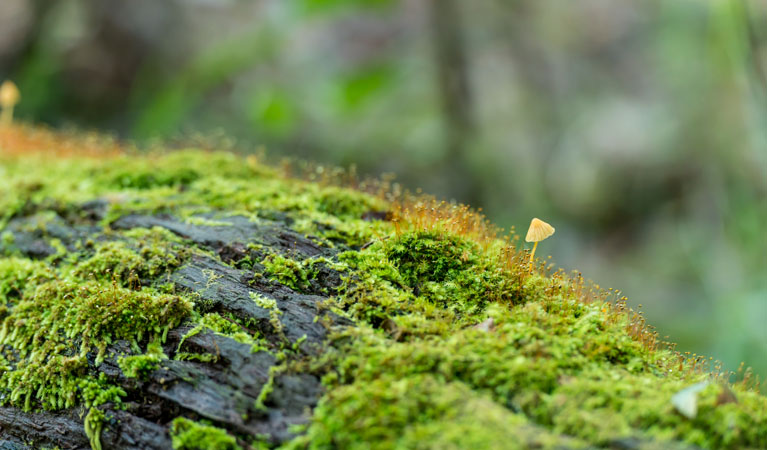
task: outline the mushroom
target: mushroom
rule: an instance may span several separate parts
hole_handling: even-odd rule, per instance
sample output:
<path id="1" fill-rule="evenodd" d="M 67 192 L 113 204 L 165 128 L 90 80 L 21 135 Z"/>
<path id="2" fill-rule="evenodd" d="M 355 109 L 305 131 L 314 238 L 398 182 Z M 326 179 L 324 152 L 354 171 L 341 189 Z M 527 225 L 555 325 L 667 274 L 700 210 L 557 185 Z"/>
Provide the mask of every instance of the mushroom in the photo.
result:
<path id="1" fill-rule="evenodd" d="M 534 256 L 538 243 L 554 234 L 555 230 L 551 225 L 537 218 L 533 218 L 532 220 L 526 236 L 526 242 L 535 242 L 530 257 L 530 268 L 533 269 Z"/>
<path id="2" fill-rule="evenodd" d="M 15 106 L 20 100 L 21 96 L 18 88 L 11 80 L 5 80 L 0 87 L 0 124 L 5 125 L 11 124 L 13 120 L 13 111 Z"/>

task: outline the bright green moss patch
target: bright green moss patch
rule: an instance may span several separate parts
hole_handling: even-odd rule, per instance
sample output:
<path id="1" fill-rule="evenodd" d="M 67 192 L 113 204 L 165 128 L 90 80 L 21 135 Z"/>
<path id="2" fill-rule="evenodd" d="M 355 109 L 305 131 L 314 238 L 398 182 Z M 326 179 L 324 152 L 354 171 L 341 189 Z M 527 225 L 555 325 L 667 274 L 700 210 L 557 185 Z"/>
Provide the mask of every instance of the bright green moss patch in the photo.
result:
<path id="1" fill-rule="evenodd" d="M 279 282 L 295 290 L 300 291 L 307 287 L 309 275 L 301 263 L 277 254 L 269 254 L 262 262 L 266 269 L 267 275 Z"/>
<path id="2" fill-rule="evenodd" d="M 100 373 L 98 377 L 94 377 L 80 382 L 80 387 L 83 399 L 86 407 L 90 408 L 109 403 L 111 403 L 119 405 L 126 394 L 124 390 L 118 386 L 111 385 L 104 373 Z"/>
<path id="3" fill-rule="evenodd" d="M 43 281 L 52 279 L 54 274 L 45 263 L 24 258 L 11 257 L 0 259 L 0 299 L 4 299 L 6 302 L 16 300 L 30 294 L 39 283 Z"/>
<path id="4" fill-rule="evenodd" d="M 318 194 L 317 199 L 317 210 L 330 215 L 346 219 L 359 219 L 366 213 L 379 210 L 382 206 L 382 203 L 373 197 L 362 193 L 347 189 L 331 186 L 321 188 Z"/>
<path id="5" fill-rule="evenodd" d="M 549 396 L 531 403 L 531 418 L 546 420 L 555 431 L 582 438 L 598 445 L 605 445 L 617 437 L 629 437 L 638 434 L 637 430 L 651 430 L 646 433 L 662 439 L 675 439 L 705 448 L 757 448 L 767 441 L 767 400 L 753 392 L 738 392 L 738 403 L 719 404 L 719 396 L 724 389 L 715 383 L 708 386 L 698 397 L 698 414 L 691 420 L 678 413 L 669 402 L 671 396 L 691 383 L 680 380 L 659 383 L 657 377 L 644 373 L 633 374 L 618 370 L 611 373 L 596 371 L 583 373 L 576 377 L 567 379 Z"/>
<path id="6" fill-rule="evenodd" d="M 251 345 L 251 352 L 255 353 L 259 351 L 270 351 L 267 341 L 257 332 L 251 331 L 237 319 L 233 317 L 225 317 L 217 313 L 207 313 L 194 319 L 197 325 L 185 334 L 179 343 L 175 359 L 182 360 L 195 360 L 205 362 L 217 361 L 217 355 L 190 353 L 181 351 L 184 343 L 187 339 L 198 334 L 206 329 L 218 334 L 228 337 L 240 343 Z"/>
<path id="7" fill-rule="evenodd" d="M 458 237 L 432 231 L 405 233 L 375 242 L 362 252 L 352 251 L 340 254 L 337 259 L 346 266 L 345 283 L 334 302 L 355 317 L 377 326 L 387 322 L 389 327 L 396 325 L 396 333 L 401 338 L 412 335 L 448 332 L 457 323 L 475 323 L 487 305 L 498 302 L 509 305 L 529 299 L 523 294 L 531 289 L 529 283 L 513 276 L 493 258 L 485 255 L 477 245 Z"/>
<path id="8" fill-rule="evenodd" d="M 417 233 L 407 233 L 397 237 L 386 246 L 386 255 L 400 272 L 404 280 L 409 286 L 413 287 L 426 282 L 433 282 L 437 283 L 456 280 L 463 273 L 477 265 L 477 250 L 475 245 L 456 236 L 435 232 L 421 232 Z"/>
<path id="9" fill-rule="evenodd" d="M 93 349 L 97 350 L 96 364 L 105 356 L 106 346 L 118 339 L 125 339 L 135 343 L 148 336 L 162 336 L 191 312 L 191 304 L 180 297 L 164 294 L 157 294 L 148 290 L 134 291 L 110 284 L 87 281 L 60 280 L 39 284 L 32 296 L 19 301 L 5 318 L 0 329 L 0 343 L 19 356 L 15 369 L 0 373 L 0 388 L 10 391 L 9 402 L 30 410 L 32 396 L 46 409 L 57 409 L 76 405 L 79 385 L 87 373 L 86 353 Z"/>
<path id="10" fill-rule="evenodd" d="M 144 354 L 122 357 L 118 358 L 118 363 L 125 376 L 131 378 L 142 378 L 156 369 L 161 361 L 167 358 L 162 349 L 160 338 L 156 338 L 147 345 L 147 349 Z"/>
<path id="11" fill-rule="evenodd" d="M 390 376 L 366 382 L 357 382 L 334 390 L 327 395 L 316 411 L 316 422 L 306 435 L 296 440 L 289 448 L 306 448 L 387 449 L 391 448 L 448 449 L 503 449 L 546 448 L 564 444 L 564 440 L 542 429 L 525 429 L 531 425 L 524 415 L 515 413 L 495 402 L 485 394 L 473 390 L 461 382 L 446 382 L 432 375 Z M 584 443 L 566 439 L 571 448 L 585 447 Z"/>
<path id="12" fill-rule="evenodd" d="M 13 314 L 5 319 L 0 330 L 0 342 L 15 347 L 23 357 L 32 354 L 43 359 L 56 348 L 57 341 L 63 342 L 75 340 L 79 341 L 80 353 L 82 356 L 94 346 L 102 352 L 108 344 L 117 339 L 140 341 L 144 336 L 164 334 L 189 314 L 191 310 L 191 304 L 181 297 L 165 294 L 158 294 L 146 289 L 136 291 L 109 284 L 92 281 L 78 282 L 70 280 L 43 283 L 36 289 L 33 298 L 21 300 L 14 308 Z M 46 340 L 41 349 L 38 344 L 41 340 Z"/>
<path id="13" fill-rule="evenodd" d="M 47 358 L 42 364 L 36 361 L 23 360 L 15 365 L 15 370 L 6 370 L 0 377 L 0 388 L 9 393 L 6 398 L 6 402 L 29 411 L 33 408 L 33 401 L 39 402 L 42 408 L 51 410 L 72 407 L 78 403 L 78 389 L 87 369 L 87 359 L 80 356 L 72 356 L 54 355 Z"/>
<path id="14" fill-rule="evenodd" d="M 219 428 L 190 420 L 182 417 L 179 417 L 173 420 L 170 430 L 170 434 L 172 439 L 172 445 L 174 450 L 207 450 L 211 449 L 224 450 L 239 450 L 243 449 L 238 445 L 236 438 L 228 434 L 226 431 Z"/>
<path id="15" fill-rule="evenodd" d="M 329 392 L 317 410 L 306 436 L 296 441 L 297 446 L 309 444 L 310 448 L 354 447 L 362 442 L 383 448 L 490 448 L 508 447 L 509 435 L 497 430 L 513 430 L 516 436 L 525 436 L 525 421 L 547 430 L 545 443 L 526 443 L 519 447 L 563 445 L 562 435 L 575 437 L 566 445 L 607 445 L 619 439 L 640 439 L 647 442 L 681 441 L 707 448 L 757 448 L 767 443 L 767 398 L 737 386 L 738 403 L 716 404 L 721 388 L 716 384 L 701 395 L 699 414 L 693 421 L 677 413 L 671 403 L 671 395 L 709 375 L 689 370 L 672 351 L 655 348 L 628 333 L 637 327 L 631 314 L 618 314 L 601 301 L 583 302 L 584 290 L 560 274 L 549 277 L 513 272 L 499 265 L 492 253 L 456 236 L 431 232 L 404 233 L 378 243 L 361 252 L 348 252 L 338 257 L 348 266 L 350 276 L 332 304 L 367 324 L 338 333 L 333 339 L 333 350 L 316 362 L 327 371 L 324 380 Z M 465 406 L 448 400 L 457 392 L 465 403 L 479 395 L 502 412 L 489 420 L 477 415 L 463 423 Z"/>
<path id="16" fill-rule="evenodd" d="M 124 285 L 140 283 L 141 280 L 154 280 L 165 274 L 169 274 L 170 270 L 180 265 L 180 259 L 172 253 L 168 246 L 155 243 L 146 244 L 135 250 L 127 243 L 123 241 L 112 241 L 96 244 L 94 255 L 78 264 L 75 270 L 75 274 L 84 278 L 91 276 L 104 279 L 117 279 Z"/>
<path id="17" fill-rule="evenodd" d="M 292 289 L 299 292 L 304 292 L 310 288 L 311 281 L 317 279 L 323 266 L 337 272 L 341 273 L 345 272 L 348 268 L 346 264 L 336 262 L 324 257 L 318 257 L 308 258 L 300 261 L 275 253 L 269 253 L 266 257 L 259 261 L 265 267 L 264 274 L 255 274 L 258 276 L 264 275 L 271 279 L 291 288 Z M 331 294 L 327 288 L 323 288 L 323 294 Z"/>
<path id="18" fill-rule="evenodd" d="M 233 336 L 242 331 L 242 329 L 234 319 L 227 319 L 217 313 L 207 313 L 201 317 L 201 318 L 198 322 L 201 326 L 205 327 L 217 333 L 228 336 Z"/>
<path id="19" fill-rule="evenodd" d="M 262 295 L 251 292 L 250 295 L 251 299 L 260 307 L 269 311 L 270 317 L 270 323 L 276 332 L 284 338 L 284 333 L 283 326 L 280 320 L 280 316 L 282 315 L 282 311 L 279 309 L 275 300 L 266 297 Z"/>
<path id="20" fill-rule="evenodd" d="M 503 273 L 501 268 L 491 259 L 483 256 L 475 243 L 450 234 L 432 231 L 406 233 L 385 243 L 385 256 L 399 272 L 403 280 L 417 295 L 421 295 L 445 308 L 458 310 L 466 312 L 479 311 L 491 302 L 514 303 L 514 280 Z"/>
<path id="21" fill-rule="evenodd" d="M 3 160 L 5 170 L 0 182 L 0 223 L 4 223 L 23 209 L 29 211 L 47 205 L 60 205 L 59 209 L 100 198 L 110 201 L 104 226 L 126 213 L 171 213 L 182 218 L 223 211 L 228 214 L 270 218 L 277 212 L 290 220 L 298 231 L 345 245 L 361 245 L 373 238 L 373 233 L 382 224 L 363 221 L 363 214 L 372 211 L 385 211 L 388 205 L 377 198 L 349 189 L 283 178 L 273 169 L 252 158 L 246 163 L 238 156 L 223 152 L 187 151 L 99 160 L 86 158 L 80 159 L 41 158 L 36 156 Z"/>
<path id="22" fill-rule="evenodd" d="M 142 279 L 156 280 L 180 263 L 177 256 L 169 250 L 171 241 L 156 230 L 147 230 L 142 236 L 130 231 L 138 246 L 134 249 L 122 240 L 81 243 L 79 251 L 69 252 L 62 248 L 61 255 L 41 262 L 18 257 L 0 258 L 0 336 L 4 365 L 0 373 L 0 390 L 3 394 L 2 401 L 29 410 L 39 408 L 55 410 L 80 404 L 99 405 L 105 402 L 117 403 L 124 391 L 100 378 L 94 378 L 88 358 L 89 353 L 94 352 L 96 366 L 102 362 L 108 345 L 120 339 L 128 340 L 137 352 L 143 339 L 163 339 L 167 332 L 191 314 L 192 304 L 185 298 L 140 285 Z M 150 350 L 149 355 L 135 355 L 127 367 L 132 367 L 131 373 L 140 374 L 143 359 L 157 358 Z M 43 222 L 37 221 L 29 226 L 44 226 Z"/>
<path id="23" fill-rule="evenodd" d="M 101 440 L 100 438 L 103 425 L 107 418 L 105 413 L 97 408 L 90 408 L 90 409 L 84 420 L 84 430 L 88 438 L 92 450 L 102 450 Z"/>
<path id="24" fill-rule="evenodd" d="M 186 185 L 200 178 L 200 175 L 195 171 L 182 166 L 177 166 L 162 171 L 158 171 L 149 169 L 145 171 L 137 171 L 134 169 L 121 173 L 115 175 L 112 181 L 113 185 L 118 188 L 137 189 L 149 189 L 157 187 L 170 187 L 182 185 Z"/>

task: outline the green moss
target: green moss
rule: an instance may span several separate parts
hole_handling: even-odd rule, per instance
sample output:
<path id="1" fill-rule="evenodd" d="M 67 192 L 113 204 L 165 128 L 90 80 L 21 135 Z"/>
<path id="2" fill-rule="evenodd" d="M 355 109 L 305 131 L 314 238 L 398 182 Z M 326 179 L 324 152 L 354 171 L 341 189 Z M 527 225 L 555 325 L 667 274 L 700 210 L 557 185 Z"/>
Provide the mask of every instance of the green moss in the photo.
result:
<path id="1" fill-rule="evenodd" d="M 21 298 L 30 295 L 39 282 L 54 279 L 54 274 L 44 262 L 34 261 L 28 259 L 12 257 L 0 259 L 0 299 L 4 299 L 7 302 Z"/>
<path id="2" fill-rule="evenodd" d="M 184 361 L 195 361 L 203 363 L 214 363 L 218 361 L 218 356 L 214 354 L 202 353 L 181 352 L 177 352 L 174 357 L 175 360 Z"/>
<path id="3" fill-rule="evenodd" d="M 7 393 L 4 403 L 9 403 L 28 411 L 32 410 L 33 400 L 38 402 L 43 409 L 55 409 L 68 408 L 74 406 L 78 403 L 78 389 L 85 376 L 87 368 L 87 361 L 85 357 L 73 356 L 54 355 L 47 358 L 43 363 L 33 362 L 29 359 L 25 359 L 16 363 L 14 370 L 4 371 L 0 377 L 0 388 Z"/>
<path id="4" fill-rule="evenodd" d="M 348 270 L 347 264 L 322 257 L 307 258 L 301 261 L 295 260 L 279 254 L 274 253 L 270 253 L 259 262 L 265 267 L 264 273 L 256 273 L 256 276 L 266 276 L 272 280 L 276 281 L 298 292 L 305 292 L 312 287 L 312 281 L 317 279 L 320 275 L 321 269 L 326 268 L 338 273 L 342 273 Z M 331 294 L 330 290 L 334 288 L 321 287 L 321 292 L 327 295 Z"/>
<path id="5" fill-rule="evenodd" d="M 183 417 L 179 417 L 173 420 L 170 428 L 173 450 L 207 450 L 211 449 L 224 450 L 242 450 L 238 444 L 236 438 L 228 434 L 225 430 L 209 425 L 192 421 Z"/>
<path id="6" fill-rule="evenodd" d="M 254 405 L 255 409 L 260 411 L 267 412 L 267 409 L 265 403 L 274 390 L 275 376 L 286 369 L 284 365 L 282 366 L 274 366 L 270 367 L 269 372 L 269 376 L 267 381 L 262 387 L 256 400 Z"/>
<path id="7" fill-rule="evenodd" d="M 156 338 L 147 346 L 147 350 L 144 354 L 122 357 L 118 358 L 118 363 L 125 376 L 129 378 L 143 378 L 156 369 L 161 361 L 168 358 L 163 351 L 160 340 Z"/>
<path id="8" fill-rule="evenodd" d="M 301 263 L 278 254 L 269 254 L 262 262 L 266 270 L 266 274 L 271 278 L 297 291 L 301 291 L 307 287 L 309 277 L 307 272 Z"/>
<path id="9" fill-rule="evenodd" d="M 154 280 L 165 274 L 169 274 L 170 270 L 180 265 L 180 260 L 170 249 L 167 245 L 145 244 L 139 241 L 140 246 L 136 251 L 127 243 L 123 241 L 113 241 L 96 244 L 94 255 L 77 264 L 75 275 L 84 278 L 92 276 L 103 279 L 117 279 L 124 285 L 138 285 L 141 280 Z"/>
<path id="10" fill-rule="evenodd" d="M 317 210 L 321 212 L 342 218 L 351 219 L 360 219 L 365 213 L 373 211 L 382 210 L 383 203 L 368 195 L 348 189 L 331 186 L 320 189 L 317 196 Z"/>
<path id="11" fill-rule="evenodd" d="M 217 355 L 206 355 L 181 352 L 182 346 L 187 339 L 207 329 L 221 335 L 226 336 L 240 343 L 251 345 L 251 352 L 255 353 L 259 351 L 270 351 L 268 341 L 257 333 L 250 331 L 246 325 L 241 324 L 237 318 L 231 316 L 224 317 L 217 313 L 207 313 L 202 316 L 195 319 L 197 325 L 184 335 L 177 348 L 177 354 L 175 358 L 181 360 L 185 359 L 189 360 L 191 359 L 204 362 L 217 361 Z"/>
<path id="12" fill-rule="evenodd" d="M 163 171 L 159 171 L 148 169 L 144 171 L 128 170 L 122 173 L 115 174 L 111 184 L 118 188 L 149 189 L 157 187 L 165 187 L 183 185 L 188 184 L 200 178 L 200 175 L 195 171 L 182 166 L 178 166 Z"/>
<path id="13" fill-rule="evenodd" d="M 92 449 L 97 450 L 102 449 L 100 436 L 104 424 L 111 416 L 97 407 L 111 402 L 114 407 L 120 407 L 122 403 L 122 398 L 128 394 L 120 387 L 111 385 L 108 381 L 104 373 L 100 373 L 98 378 L 84 378 L 79 384 L 88 413 L 84 420 L 84 430 L 88 438 Z"/>
<path id="14" fill-rule="evenodd" d="M 691 383 L 678 380 L 659 383 L 656 377 L 643 373 L 632 374 L 621 371 L 614 373 L 592 371 L 568 380 L 543 401 L 536 401 L 531 416 L 535 418 L 545 418 L 555 431 L 583 438 L 598 445 L 605 445 L 618 437 L 629 437 L 637 434 L 637 429 L 650 430 L 650 434 L 665 439 L 676 439 L 705 448 L 754 448 L 767 442 L 767 430 L 764 426 L 767 415 L 767 402 L 756 393 L 738 392 L 739 404 L 718 404 L 717 399 L 723 388 L 715 383 L 711 385 L 698 396 L 698 414 L 691 420 L 676 412 L 670 401 L 672 395 Z"/>
<path id="15" fill-rule="evenodd" d="M 497 302 L 508 304 L 527 300 L 522 294 L 526 289 L 520 281 L 506 273 L 494 258 L 484 257 L 477 246 L 457 236 L 440 235 L 435 232 L 422 233 L 407 233 L 374 243 L 362 252 L 351 251 L 340 254 L 338 258 L 348 273 L 336 299 L 337 306 L 354 316 L 376 326 L 387 323 L 389 327 L 395 326 L 399 337 L 446 332 L 455 322 L 474 323 L 488 303 Z"/>
<path id="16" fill-rule="evenodd" d="M 129 356 L 119 358 L 119 365 L 125 376 L 129 378 L 143 378 L 157 368 L 158 364 L 162 359 L 160 355 L 148 353 L 146 354 Z"/>
<path id="17" fill-rule="evenodd" d="M 387 210 L 385 202 L 353 190 L 288 179 L 278 176 L 277 171 L 254 160 L 245 164 L 240 157 L 223 152 L 206 152 L 190 150 L 140 157 L 136 156 L 102 160 L 85 158 L 68 159 L 29 157 L 3 160 L 6 170 L 0 182 L 0 224 L 17 214 L 24 208 L 33 210 L 44 204 L 73 205 L 99 198 L 110 200 L 104 226 L 125 213 L 171 213 L 182 218 L 221 211 L 255 217 L 262 215 L 268 218 L 276 211 L 286 216 L 299 231 L 346 245 L 360 245 L 372 239 L 375 231 L 382 223 L 372 223 L 361 220 L 364 212 Z"/>
<path id="18" fill-rule="evenodd" d="M 191 304 L 186 300 L 177 296 L 156 293 L 148 289 L 134 291 L 110 284 L 91 281 L 60 280 L 41 284 L 35 291 L 34 297 L 20 301 L 15 307 L 12 314 L 3 322 L 0 331 L 0 343 L 13 345 L 23 357 L 30 354 L 43 358 L 55 348 L 54 342 L 61 340 L 78 340 L 80 344 L 80 354 L 84 355 L 94 345 L 101 350 L 116 339 L 139 340 L 151 334 L 162 334 L 177 324 L 191 312 Z M 47 338 L 43 347 L 35 345 L 43 335 Z"/>
<path id="19" fill-rule="evenodd" d="M 518 443 L 542 448 L 610 445 L 616 439 L 629 438 L 671 446 L 673 439 L 708 448 L 767 448 L 767 399 L 741 385 L 731 386 L 738 403 L 720 402 L 721 386 L 715 382 L 699 394 L 699 411 L 692 420 L 678 413 L 669 401 L 674 393 L 712 375 L 650 339 L 636 318 L 621 305 L 607 307 L 603 294 L 564 274 L 533 273 L 506 241 L 465 232 L 476 224 L 459 224 L 466 216 L 434 218 L 428 210 L 397 223 L 361 220 L 366 212 L 397 210 L 386 202 L 353 190 L 286 178 L 252 158 L 244 160 L 232 154 L 188 151 L 108 160 L 27 157 L 3 160 L 5 171 L 0 180 L 0 223 L 20 215 L 38 218 L 29 226 L 44 231 L 58 216 L 94 225 L 88 217 L 69 217 L 79 203 L 104 198 L 108 204 L 101 237 L 85 241 L 83 247 L 66 253 L 59 241 L 57 255 L 42 262 L 15 256 L 0 259 L 0 400 L 24 408 L 58 409 L 83 405 L 90 408 L 84 425 L 94 448 L 106 419 L 98 405 L 119 404 L 125 393 L 104 378 L 93 375 L 109 343 L 125 338 L 134 351 L 118 360 L 125 375 L 141 377 L 158 367 L 165 357 L 159 345 L 166 331 L 186 320 L 194 326 L 185 338 L 207 329 L 252 346 L 253 351 L 271 351 L 280 362 L 259 397 L 261 407 L 270 393 L 278 371 L 308 371 L 322 376 L 326 392 L 303 435 L 285 446 L 291 448 L 513 448 Z M 164 229 L 107 230 L 111 221 L 127 213 L 164 213 L 198 226 L 224 226 L 216 218 L 234 215 L 287 223 L 322 246 L 340 249 L 335 258 L 292 259 L 261 248 L 263 263 L 265 275 L 300 292 L 315 288 L 324 267 L 338 272 L 344 282 L 322 306 L 353 319 L 355 326 L 333 330 L 325 352 L 308 357 L 284 342 L 272 348 L 250 325 L 197 307 L 162 283 L 187 255 L 190 244 Z M 178 417 L 171 426 L 174 448 L 239 448 L 236 438 L 213 426 Z M 254 294 L 253 301 L 270 312 L 274 329 L 281 330 L 280 311 L 271 299 Z M 217 356 L 184 352 L 182 340 L 174 357 L 212 363 Z M 13 249 L 13 235 L 2 234 L 3 248 Z"/>
<path id="20" fill-rule="evenodd" d="M 251 299 L 260 307 L 268 310 L 270 314 L 270 323 L 275 331 L 275 332 L 279 334 L 284 338 L 283 326 L 280 317 L 282 315 L 282 311 L 278 307 L 276 301 L 254 292 L 249 292 Z"/>
<path id="21" fill-rule="evenodd" d="M 84 430 L 88 438 L 92 450 L 102 450 L 101 440 L 100 438 L 103 424 L 106 420 L 106 416 L 104 412 L 94 407 L 90 409 L 84 420 Z"/>
<path id="22" fill-rule="evenodd" d="M 397 236 L 386 248 L 386 255 L 398 269 L 406 283 L 412 287 L 417 286 L 425 282 L 442 282 L 455 280 L 465 271 L 476 266 L 477 258 L 475 245 L 458 237 L 435 232 L 415 232 Z"/>
<path id="23" fill-rule="evenodd" d="M 293 442 L 288 448 L 321 448 L 376 449 L 399 448 L 447 449 L 548 448 L 563 444 L 563 440 L 542 429 L 533 429 L 524 415 L 515 413 L 495 402 L 487 395 L 473 390 L 461 382 L 447 382 L 431 375 L 389 376 L 367 382 L 354 383 L 334 390 L 325 397 L 315 412 L 315 423 L 306 435 Z M 570 448 L 585 447 L 584 443 L 570 439 Z"/>
<path id="24" fill-rule="evenodd" d="M 111 284 L 69 279 L 43 282 L 34 290 L 34 294 L 19 301 L 3 321 L 0 330 L 0 343 L 19 356 L 14 369 L 0 373 L 0 388 L 10 391 L 9 402 L 30 410 L 33 395 L 45 409 L 57 409 L 76 405 L 79 384 L 87 373 L 86 354 L 94 347 L 98 350 L 97 365 L 105 355 L 106 346 L 119 338 L 135 342 L 146 336 L 162 336 L 191 312 L 191 304 L 181 297 L 156 293 L 150 290 L 133 291 Z"/>
<path id="25" fill-rule="evenodd" d="M 465 424 L 453 423 L 451 417 L 461 417 L 462 406 L 440 401 L 451 398 L 449 392 L 461 392 L 464 400 L 478 395 L 508 416 L 499 421 L 517 436 L 525 436 L 525 421 L 545 429 L 536 431 L 536 436 L 548 436 L 535 446 L 563 445 L 563 434 L 578 438 L 566 445 L 606 445 L 620 438 L 640 438 L 647 442 L 682 441 L 707 448 L 759 447 L 767 441 L 765 421 L 767 398 L 738 387 L 739 404 L 715 405 L 718 389 L 701 398 L 701 410 L 694 421 L 677 414 L 669 400 L 674 393 L 706 376 L 669 362 L 680 360 L 672 351 L 654 348 L 627 332 L 637 326 L 632 315 L 615 312 L 601 301 L 583 301 L 584 289 L 564 275 L 542 276 L 502 265 L 491 247 L 482 247 L 447 232 L 405 232 L 376 243 L 364 251 L 342 253 L 338 259 L 347 265 L 349 276 L 332 304 L 368 325 L 337 332 L 332 339 L 334 349 L 316 362 L 327 371 L 323 381 L 329 390 L 305 435 L 293 444 L 318 448 L 349 447 L 372 444 L 381 448 L 476 448 L 500 446 L 511 437 L 494 431 L 493 422 L 476 417 Z M 452 441 L 452 430 L 461 430 Z M 411 435 L 422 439 L 407 441 Z"/>
<path id="26" fill-rule="evenodd" d="M 124 390 L 118 386 L 111 385 L 105 373 L 100 373 L 98 377 L 84 380 L 80 382 L 81 395 L 87 408 L 92 408 L 109 403 L 114 404 L 118 406 L 122 403 L 122 399 L 126 394 Z"/>
<path id="27" fill-rule="evenodd" d="M 156 226 L 151 228 L 137 228 L 121 231 L 120 235 L 126 238 L 139 241 L 145 246 L 150 245 L 158 245 L 164 247 L 176 248 L 171 245 L 174 244 L 185 244 L 185 241 L 167 229 Z"/>
<path id="28" fill-rule="evenodd" d="M 241 328 L 234 319 L 227 319 L 217 313 L 208 313 L 201 317 L 198 323 L 203 326 L 217 333 L 227 336 L 233 336 L 242 331 Z"/>
<path id="29" fill-rule="evenodd" d="M 359 327 L 338 333 L 333 339 L 335 351 L 326 354 L 321 364 L 328 369 L 324 381 L 330 392 L 317 410 L 307 435 L 296 443 L 311 443 L 310 448 L 352 447 L 358 442 L 375 443 L 382 448 L 419 448 L 418 444 L 402 441 L 407 435 L 420 435 L 419 421 L 438 434 L 462 427 L 450 422 L 451 414 L 460 416 L 461 406 L 445 406 L 436 416 L 429 412 L 433 404 L 450 397 L 447 392 L 464 390 L 474 395 L 486 395 L 493 405 L 517 414 L 550 431 L 554 446 L 559 435 L 575 436 L 580 444 L 605 445 L 617 439 L 678 440 L 708 448 L 758 447 L 767 441 L 767 399 L 757 393 L 738 388 L 739 404 L 715 405 L 719 387 L 703 393 L 698 416 L 692 421 L 676 413 L 670 401 L 671 395 L 706 375 L 671 369 L 665 362 L 676 358 L 669 350 L 653 350 L 626 333 L 629 317 L 607 314 L 603 302 L 584 303 L 573 293 L 558 288 L 557 295 L 515 306 L 494 303 L 484 312 L 471 316 L 475 323 L 486 322 L 485 330 L 468 324 L 465 317 L 441 308 L 429 309 L 429 294 L 413 297 L 384 296 L 398 281 L 423 279 L 436 276 L 427 273 L 420 279 L 415 263 L 404 267 L 408 276 L 397 275 L 397 262 L 382 263 L 376 256 L 363 267 L 382 276 L 362 279 L 376 300 L 354 298 L 355 315 L 367 320 L 374 327 Z M 461 432 L 459 443 L 435 441 L 434 448 L 458 448 L 472 442 L 496 443 L 492 425 L 481 426 L 474 422 Z M 522 292 L 534 288 L 544 292 L 558 286 L 547 279 L 532 276 L 522 282 Z M 443 282 L 461 271 L 458 265 L 445 264 L 440 278 Z M 376 311 L 378 320 L 370 320 L 369 311 Z M 514 427 L 515 421 L 507 417 L 509 427 Z M 421 392 L 422 384 L 433 386 Z M 405 386 L 398 392 L 397 382 Z"/>

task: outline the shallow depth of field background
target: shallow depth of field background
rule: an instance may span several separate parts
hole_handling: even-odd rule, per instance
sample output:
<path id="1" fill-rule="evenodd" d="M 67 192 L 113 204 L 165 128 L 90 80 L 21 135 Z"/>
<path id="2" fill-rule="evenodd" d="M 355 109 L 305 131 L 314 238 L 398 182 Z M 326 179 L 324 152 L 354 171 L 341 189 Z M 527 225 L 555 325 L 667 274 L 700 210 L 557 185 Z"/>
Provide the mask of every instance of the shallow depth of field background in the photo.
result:
<path id="1" fill-rule="evenodd" d="M 0 79 L 14 78 L 24 95 L 16 115 L 26 121 L 107 131 L 150 147 L 158 142 L 253 151 L 264 144 L 270 157 L 296 156 L 334 165 L 355 164 L 361 174 L 395 173 L 402 184 L 479 207 L 498 225 L 524 232 L 533 215 L 549 221 L 558 231 L 537 250 L 565 269 L 577 269 L 604 287 L 619 287 L 661 333 L 679 344 L 678 349 L 715 357 L 733 371 L 741 361 L 767 376 L 767 3 L 762 0 L 354 0 L 1 0 L 0 5 Z"/>

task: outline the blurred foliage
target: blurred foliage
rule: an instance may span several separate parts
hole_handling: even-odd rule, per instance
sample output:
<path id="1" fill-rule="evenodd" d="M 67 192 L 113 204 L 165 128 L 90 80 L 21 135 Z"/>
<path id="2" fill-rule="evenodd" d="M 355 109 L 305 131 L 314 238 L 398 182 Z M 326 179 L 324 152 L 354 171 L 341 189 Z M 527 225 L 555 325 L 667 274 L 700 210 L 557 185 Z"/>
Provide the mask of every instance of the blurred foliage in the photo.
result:
<path id="1" fill-rule="evenodd" d="M 226 143 L 246 152 L 265 144 L 273 158 L 291 155 L 340 165 L 356 164 L 360 173 L 396 172 L 401 183 L 479 206 L 498 224 L 525 228 L 534 215 L 557 226 L 557 236 L 540 247 L 565 268 L 578 268 L 588 277 L 623 290 L 634 304 L 643 303 L 649 320 L 685 350 L 712 355 L 734 370 L 741 360 L 767 375 L 767 106 L 767 4 L 759 0 L 588 0 L 566 3 L 551 0 L 481 1 L 433 0 L 206 0 L 157 2 L 153 0 L 4 0 L 0 8 L 0 77 L 16 79 L 24 96 L 17 113 L 25 120 L 103 129 L 138 141 L 159 138 L 182 144 L 191 136 L 228 136 Z"/>

